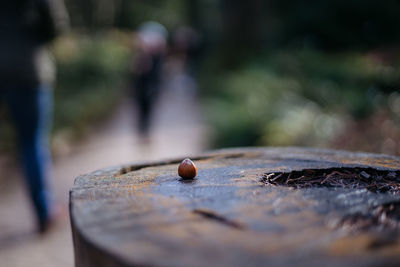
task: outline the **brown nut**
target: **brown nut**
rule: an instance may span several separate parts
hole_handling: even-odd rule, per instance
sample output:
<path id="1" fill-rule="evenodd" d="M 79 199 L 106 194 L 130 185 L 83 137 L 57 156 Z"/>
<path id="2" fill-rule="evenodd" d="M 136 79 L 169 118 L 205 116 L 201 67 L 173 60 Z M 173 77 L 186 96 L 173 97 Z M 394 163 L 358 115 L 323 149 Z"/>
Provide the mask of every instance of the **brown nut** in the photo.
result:
<path id="1" fill-rule="evenodd" d="M 192 179 L 196 176 L 197 172 L 197 169 L 194 163 L 189 158 L 185 158 L 180 164 L 178 168 L 178 175 L 184 179 Z"/>

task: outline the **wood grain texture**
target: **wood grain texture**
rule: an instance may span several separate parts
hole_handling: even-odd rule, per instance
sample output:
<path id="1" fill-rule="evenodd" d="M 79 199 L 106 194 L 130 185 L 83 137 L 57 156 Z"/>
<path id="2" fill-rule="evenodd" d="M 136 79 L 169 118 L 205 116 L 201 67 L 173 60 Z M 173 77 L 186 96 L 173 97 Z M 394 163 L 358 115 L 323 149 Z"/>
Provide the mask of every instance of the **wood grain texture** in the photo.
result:
<path id="1" fill-rule="evenodd" d="M 359 190 L 340 188 L 316 188 L 296 189 L 278 186 L 267 186 L 260 181 L 264 174 L 274 172 L 288 172 L 296 170 L 353 167 L 400 171 L 400 158 L 381 155 L 327 150 L 296 148 L 244 148 L 220 150 L 193 157 L 198 173 L 194 180 L 181 180 L 177 173 L 178 165 L 182 159 L 160 162 L 143 163 L 100 170 L 77 178 L 70 194 L 70 211 L 75 253 L 76 266 L 261 266 L 370 266 L 386 264 L 400 264 L 400 241 L 398 237 L 398 228 L 384 229 L 378 226 L 367 230 L 356 230 L 340 223 L 342 219 L 352 215 L 369 216 L 378 206 L 400 202 L 400 195 L 382 193 L 378 194 L 364 189 Z"/>

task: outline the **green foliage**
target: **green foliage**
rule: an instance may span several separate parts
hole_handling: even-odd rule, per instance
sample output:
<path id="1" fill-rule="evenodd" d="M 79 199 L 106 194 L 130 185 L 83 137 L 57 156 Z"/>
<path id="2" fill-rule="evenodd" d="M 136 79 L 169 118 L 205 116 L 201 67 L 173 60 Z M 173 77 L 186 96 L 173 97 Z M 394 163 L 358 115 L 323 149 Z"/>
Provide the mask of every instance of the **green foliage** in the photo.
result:
<path id="1" fill-rule="evenodd" d="M 214 145 L 218 147 L 228 146 L 259 145 L 318 145 L 325 144 L 339 133 L 348 119 L 358 120 L 367 118 L 383 105 L 392 88 L 398 88 L 400 77 L 400 71 L 392 66 L 380 62 L 371 55 L 356 53 L 345 53 L 327 54 L 314 51 L 277 51 L 273 53 L 262 56 L 237 70 L 219 75 L 214 75 L 213 81 L 208 80 L 208 85 L 215 84 L 210 88 L 206 102 L 208 116 L 215 132 Z"/>
<path id="2" fill-rule="evenodd" d="M 382 3 L 372 0 L 327 0 L 323 1 L 313 0 L 272 0 L 270 3 L 274 18 L 279 26 L 278 33 L 284 41 L 291 43 L 295 42 L 327 49 L 360 48 L 366 48 L 375 47 L 383 44 L 399 42 L 400 36 L 398 29 L 400 25 L 400 19 L 397 13 L 400 7 L 399 1 L 393 0 L 388 0 Z"/>
<path id="3" fill-rule="evenodd" d="M 72 26 L 75 28 L 94 31 L 106 28 L 117 28 L 134 30 L 142 23 L 150 20 L 154 20 L 164 25 L 169 29 L 185 22 L 187 18 L 186 7 L 189 1 L 181 0 L 93 0 L 69 0 L 66 5 L 70 11 Z"/>
<path id="4" fill-rule="evenodd" d="M 134 29 L 142 23 L 151 20 L 156 21 L 164 25 L 168 28 L 173 28 L 180 24 L 184 23 L 185 19 L 185 4 L 186 0 L 163 0 L 143 1 L 139 1 L 123 0 L 121 3 L 120 13 L 117 19 L 117 27 L 127 28 Z"/>
<path id="5" fill-rule="evenodd" d="M 121 95 L 122 84 L 125 80 L 129 56 L 129 49 L 122 44 L 120 36 L 115 34 L 109 33 L 105 36 L 90 37 L 74 36 L 70 36 L 60 40 L 56 45 L 54 50 L 57 61 L 57 87 L 55 91 L 55 96 L 54 127 L 55 131 L 66 129 L 72 130 L 74 134 L 78 135 L 87 129 L 88 125 L 104 117 L 111 109 Z"/>

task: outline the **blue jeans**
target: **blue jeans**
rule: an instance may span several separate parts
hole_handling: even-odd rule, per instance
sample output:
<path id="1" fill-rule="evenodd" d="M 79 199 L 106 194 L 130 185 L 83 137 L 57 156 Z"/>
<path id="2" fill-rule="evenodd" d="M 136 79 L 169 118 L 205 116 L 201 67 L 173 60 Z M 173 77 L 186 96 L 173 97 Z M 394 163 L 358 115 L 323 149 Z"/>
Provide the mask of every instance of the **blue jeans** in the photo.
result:
<path id="1" fill-rule="evenodd" d="M 51 197 L 48 184 L 49 178 L 51 171 L 51 159 L 49 149 L 49 133 L 52 117 L 52 90 L 43 86 L 32 88 L 20 86 L 9 86 L 4 88 L 0 86 L 0 102 L 4 102 L 13 120 L 15 127 L 19 143 L 20 154 L 23 168 L 25 173 L 25 178 L 27 186 L 39 223 L 40 224 L 44 223 L 49 219 L 51 206 Z"/>

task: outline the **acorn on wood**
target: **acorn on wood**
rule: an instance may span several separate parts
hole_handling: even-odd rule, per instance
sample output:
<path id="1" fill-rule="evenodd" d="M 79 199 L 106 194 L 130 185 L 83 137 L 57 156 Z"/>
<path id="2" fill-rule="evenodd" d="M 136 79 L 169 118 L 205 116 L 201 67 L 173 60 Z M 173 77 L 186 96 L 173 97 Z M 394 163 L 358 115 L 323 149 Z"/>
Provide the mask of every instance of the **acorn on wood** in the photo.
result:
<path id="1" fill-rule="evenodd" d="M 180 164 L 178 168 L 178 175 L 184 179 L 192 179 L 196 176 L 197 172 L 197 169 L 193 161 L 188 158 L 185 158 Z"/>

